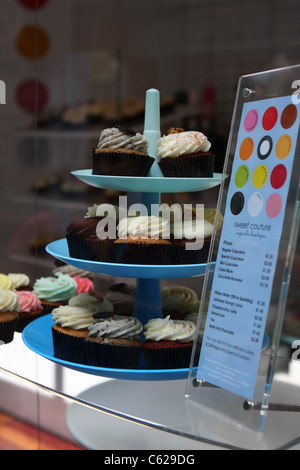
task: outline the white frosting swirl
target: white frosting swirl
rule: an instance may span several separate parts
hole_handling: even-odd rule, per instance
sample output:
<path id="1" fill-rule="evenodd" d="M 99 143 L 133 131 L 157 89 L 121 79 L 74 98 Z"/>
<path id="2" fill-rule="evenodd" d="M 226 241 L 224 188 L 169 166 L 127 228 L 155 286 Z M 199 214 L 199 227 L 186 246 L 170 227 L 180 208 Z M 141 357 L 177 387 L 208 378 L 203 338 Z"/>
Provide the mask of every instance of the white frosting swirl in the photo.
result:
<path id="1" fill-rule="evenodd" d="M 183 222 L 176 222 L 171 225 L 170 230 L 175 239 L 181 239 L 183 238 L 189 240 L 197 239 L 198 240 L 203 240 L 211 236 L 213 232 L 213 225 L 207 220 L 194 219 L 192 220 L 186 220 Z"/>
<path id="2" fill-rule="evenodd" d="M 4 313 L 9 312 L 17 311 L 18 313 L 20 310 L 20 306 L 17 294 L 16 293 L 9 290 L 4 289 L 0 289 L 0 312 Z"/>
<path id="3" fill-rule="evenodd" d="M 155 239 L 162 238 L 169 238 L 170 234 L 170 228 L 169 224 L 167 220 L 160 217 L 154 216 L 139 216 L 137 217 L 132 217 L 126 218 L 121 220 L 117 228 L 119 238 L 125 238 L 129 237 L 134 238 L 151 238 Z"/>
<path id="4" fill-rule="evenodd" d="M 165 340 L 168 341 L 178 341 L 184 343 L 189 342 L 193 340 L 195 336 L 195 332 L 196 328 L 194 323 L 189 321 L 183 320 L 171 320 L 169 315 L 163 319 L 158 318 L 156 319 L 152 319 L 144 326 L 145 330 L 144 335 L 146 340 L 157 341 Z"/>
<path id="5" fill-rule="evenodd" d="M 11 280 L 13 282 L 14 286 L 16 289 L 20 287 L 27 286 L 29 286 L 30 282 L 29 276 L 25 275 L 27 274 L 17 273 L 9 273 L 8 276 Z"/>
<path id="6" fill-rule="evenodd" d="M 165 313 L 169 313 L 171 314 L 175 312 L 185 315 L 194 311 L 198 308 L 197 312 L 199 309 L 199 301 L 197 293 L 193 290 L 187 287 L 183 286 L 172 286 L 170 287 L 163 287 L 161 290 L 161 299 L 162 309 Z"/>
<path id="7" fill-rule="evenodd" d="M 211 146 L 211 144 L 203 133 L 195 131 L 186 131 L 188 132 L 183 132 L 171 134 L 162 137 L 157 141 L 158 147 L 158 152 L 157 154 L 159 158 L 172 157 L 177 157 L 183 155 L 187 155 L 195 153 L 200 151 L 203 152 L 208 152 Z"/>
<path id="8" fill-rule="evenodd" d="M 94 305 L 89 305 L 75 306 L 65 305 L 57 308 L 52 311 L 52 317 L 55 323 L 60 325 L 62 327 L 68 327 L 76 330 L 81 329 L 87 328 L 92 323 L 93 319 L 93 314 L 96 313 L 97 309 Z"/>
<path id="9" fill-rule="evenodd" d="M 99 302 L 97 298 L 87 293 L 81 293 L 71 298 L 66 306 L 61 306 L 53 310 L 52 315 L 53 321 L 63 327 L 67 327 L 77 329 L 87 328 L 93 321 L 93 316 L 101 311 L 108 312 L 110 307 L 105 301 Z"/>

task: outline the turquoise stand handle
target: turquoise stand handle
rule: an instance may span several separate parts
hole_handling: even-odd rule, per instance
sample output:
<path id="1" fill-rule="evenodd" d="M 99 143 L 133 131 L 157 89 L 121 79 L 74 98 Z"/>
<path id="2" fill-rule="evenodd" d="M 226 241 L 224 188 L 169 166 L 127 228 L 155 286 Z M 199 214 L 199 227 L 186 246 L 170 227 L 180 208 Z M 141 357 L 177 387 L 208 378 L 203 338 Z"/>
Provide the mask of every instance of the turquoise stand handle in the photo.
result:
<path id="1" fill-rule="evenodd" d="M 138 318 L 144 325 L 152 318 L 162 318 L 161 297 L 161 284 L 160 279 L 137 279 L 137 284 L 135 302 L 133 315 Z M 161 135 L 160 128 L 160 95 L 158 90 L 154 89 L 149 89 L 146 93 L 144 131 L 144 135 L 148 138 L 149 145 L 148 154 L 155 159 L 149 174 L 149 177 L 163 176 L 157 162 L 157 142 Z M 148 208 L 148 214 L 151 214 L 151 204 L 160 204 L 160 193 L 142 193 L 141 198 L 141 202 Z"/>

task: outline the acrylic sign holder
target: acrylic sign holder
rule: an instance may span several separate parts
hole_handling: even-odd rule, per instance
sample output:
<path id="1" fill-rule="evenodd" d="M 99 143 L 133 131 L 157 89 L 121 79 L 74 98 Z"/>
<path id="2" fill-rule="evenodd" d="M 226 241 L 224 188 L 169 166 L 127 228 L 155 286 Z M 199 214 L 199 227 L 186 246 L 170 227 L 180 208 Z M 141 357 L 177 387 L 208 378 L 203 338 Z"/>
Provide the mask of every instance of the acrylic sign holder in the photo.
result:
<path id="1" fill-rule="evenodd" d="M 269 405 L 291 271 L 298 233 L 300 192 L 299 188 L 300 152 L 299 136 L 300 116 L 300 101 L 298 94 L 300 83 L 300 65 L 241 77 L 239 81 L 224 170 L 228 177 L 222 181 L 219 196 L 218 207 L 225 216 L 221 233 L 213 238 L 202 294 L 198 324 L 198 336 L 195 341 L 186 389 L 187 406 L 191 411 L 200 409 L 206 426 L 218 422 L 218 432 L 225 434 L 233 430 L 262 432 L 265 426 Z M 270 347 L 262 353 L 261 345 L 266 331 L 270 337 Z"/>

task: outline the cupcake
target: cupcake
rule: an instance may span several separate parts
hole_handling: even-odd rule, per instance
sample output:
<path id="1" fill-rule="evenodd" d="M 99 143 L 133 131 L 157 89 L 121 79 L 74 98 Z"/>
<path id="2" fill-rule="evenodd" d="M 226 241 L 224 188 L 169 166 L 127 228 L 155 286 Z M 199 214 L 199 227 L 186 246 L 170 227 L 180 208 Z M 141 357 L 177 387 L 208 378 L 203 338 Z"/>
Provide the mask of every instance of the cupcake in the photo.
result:
<path id="1" fill-rule="evenodd" d="M 194 290 L 184 286 L 178 286 L 174 285 L 176 286 L 164 287 L 161 290 L 161 300 L 162 310 L 163 316 L 170 316 L 171 319 L 178 319 L 183 320 L 188 315 L 195 311 L 199 311 L 199 301 L 197 293 Z"/>
<path id="2" fill-rule="evenodd" d="M 42 277 L 36 280 L 33 287 L 33 291 L 41 301 L 42 306 L 45 314 L 51 313 L 53 309 L 58 307 L 62 305 L 66 305 L 69 299 L 74 296 L 77 292 L 77 285 L 74 279 L 67 275 L 58 272 L 55 276 L 49 277 Z"/>
<path id="3" fill-rule="evenodd" d="M 73 297 L 69 301 L 67 305 L 62 305 L 52 311 L 52 316 L 54 323 L 52 330 L 53 345 L 55 357 L 70 362 L 86 364 L 84 344 L 82 343 L 88 335 L 88 328 L 93 320 L 93 314 L 101 311 L 101 302 L 95 297 L 84 293 Z"/>
<path id="4" fill-rule="evenodd" d="M 132 316 L 133 312 L 135 300 L 136 286 L 132 284 L 122 283 L 118 283 L 109 287 L 109 290 L 105 293 L 105 298 L 111 302 L 114 308 L 115 315 L 119 315 Z"/>
<path id="5" fill-rule="evenodd" d="M 191 220 L 174 222 L 171 226 L 170 232 L 172 237 L 173 255 L 173 260 L 174 264 L 201 264 L 207 262 L 211 238 L 213 231 L 213 225 L 207 220 L 193 219 Z"/>
<path id="6" fill-rule="evenodd" d="M 80 277 L 74 276 L 73 278 L 75 281 L 77 285 L 77 294 L 86 293 L 90 293 L 94 292 L 94 284 L 92 280 L 88 278 L 84 277 Z"/>
<path id="7" fill-rule="evenodd" d="M 89 334 L 85 341 L 85 347 L 87 360 L 89 365 L 108 368 L 136 369 L 142 352 L 141 334 L 143 329 L 143 325 L 137 318 L 112 314 L 111 316 L 104 318 L 99 314 L 94 315 L 94 322 L 88 327 Z"/>
<path id="8" fill-rule="evenodd" d="M 209 152 L 211 145 L 206 136 L 202 132 L 192 131 L 181 132 L 177 129 L 173 132 L 171 129 L 167 135 L 162 137 L 158 140 L 158 164 L 162 172 L 165 177 L 212 177 L 214 166 L 214 155 Z"/>
<path id="9" fill-rule="evenodd" d="M 93 150 L 93 166 L 92 173 L 96 175 L 127 176 L 147 176 L 154 161 L 154 159 L 148 155 L 148 148 L 149 144 L 145 136 L 132 130 L 119 126 L 120 127 L 109 128 L 102 131 L 99 140 L 98 147 Z"/>
<path id="10" fill-rule="evenodd" d="M 114 206 L 105 204 L 96 204 L 89 208 L 84 218 L 79 220 L 74 221 L 67 227 L 66 236 L 70 256 L 74 258 L 85 259 L 93 261 L 111 262 L 111 252 L 113 243 L 116 237 L 116 226 L 118 222 L 119 216 L 118 208 Z"/>
<path id="11" fill-rule="evenodd" d="M 16 291 L 21 290 L 32 290 L 32 288 L 30 285 L 30 279 L 28 275 L 21 273 L 9 273 L 8 276 L 11 280 L 13 284 Z"/>
<path id="12" fill-rule="evenodd" d="M 121 220 L 118 226 L 118 238 L 115 240 L 113 248 L 113 258 L 115 262 L 129 264 L 149 264 L 153 265 L 170 264 L 172 243 L 167 239 L 170 235 L 170 229 L 168 221 L 160 217 L 152 216 L 138 216 L 124 219 Z"/>
<path id="13" fill-rule="evenodd" d="M 4 274 L 1 274 L 0 272 L 0 289 L 9 290 L 13 292 L 16 290 L 13 282 L 11 278 Z"/>
<path id="14" fill-rule="evenodd" d="M 171 320 L 169 316 L 163 319 L 160 318 L 152 319 L 146 324 L 144 333 L 145 341 L 143 349 L 147 364 L 149 369 L 172 369 L 185 368 L 189 367 L 196 327 L 193 322 L 182 320 Z"/>
<path id="15" fill-rule="evenodd" d="M 17 294 L 11 290 L 5 289 L 0 289 L 0 342 L 7 344 L 13 340 L 14 336 L 14 332 L 17 326 L 19 319 L 19 314 L 20 306 Z"/>
<path id="16" fill-rule="evenodd" d="M 37 295 L 30 291 L 17 291 L 16 294 L 17 294 L 20 306 L 19 316 L 19 320 L 16 329 L 17 332 L 22 332 L 25 327 L 32 321 L 38 318 L 44 314 L 44 311 L 40 301 L 37 296 Z"/>

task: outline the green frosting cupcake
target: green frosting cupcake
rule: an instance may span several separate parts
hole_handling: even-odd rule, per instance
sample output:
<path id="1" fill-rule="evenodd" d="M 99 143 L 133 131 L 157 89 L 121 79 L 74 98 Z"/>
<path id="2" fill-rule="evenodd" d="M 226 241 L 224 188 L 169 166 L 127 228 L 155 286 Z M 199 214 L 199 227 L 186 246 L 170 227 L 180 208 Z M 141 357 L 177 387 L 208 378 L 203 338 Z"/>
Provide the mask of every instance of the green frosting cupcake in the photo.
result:
<path id="1" fill-rule="evenodd" d="M 51 313 L 52 309 L 61 305 L 66 304 L 68 300 L 72 297 L 76 295 L 77 291 L 77 284 L 75 280 L 68 275 L 57 272 L 54 277 L 42 277 L 35 282 L 33 287 L 33 291 L 38 297 L 41 301 L 44 309 L 47 313 Z"/>

